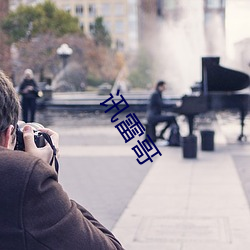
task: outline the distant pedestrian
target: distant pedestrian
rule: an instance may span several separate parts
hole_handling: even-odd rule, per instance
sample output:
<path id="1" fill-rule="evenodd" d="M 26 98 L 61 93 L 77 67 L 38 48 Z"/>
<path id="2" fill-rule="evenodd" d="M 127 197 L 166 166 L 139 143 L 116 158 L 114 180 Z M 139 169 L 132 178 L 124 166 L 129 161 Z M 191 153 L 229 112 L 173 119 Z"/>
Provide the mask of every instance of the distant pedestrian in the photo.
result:
<path id="1" fill-rule="evenodd" d="M 26 69 L 24 73 L 24 78 L 20 86 L 19 90 L 19 94 L 22 95 L 22 103 L 21 101 L 22 107 L 22 118 L 24 122 L 34 122 L 35 120 L 36 106 L 36 100 L 38 96 L 38 88 L 33 76 L 33 73 L 31 69 Z"/>

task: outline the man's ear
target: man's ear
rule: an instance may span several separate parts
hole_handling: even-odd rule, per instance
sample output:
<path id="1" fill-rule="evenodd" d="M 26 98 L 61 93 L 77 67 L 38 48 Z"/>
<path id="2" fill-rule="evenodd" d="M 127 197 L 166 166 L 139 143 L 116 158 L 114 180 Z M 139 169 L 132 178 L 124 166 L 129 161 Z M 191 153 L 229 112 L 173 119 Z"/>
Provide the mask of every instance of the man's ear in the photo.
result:
<path id="1" fill-rule="evenodd" d="M 15 126 L 11 125 L 5 130 L 4 135 L 2 139 L 2 146 L 7 148 L 10 149 L 14 149 L 13 140 L 13 133 L 14 127 Z"/>

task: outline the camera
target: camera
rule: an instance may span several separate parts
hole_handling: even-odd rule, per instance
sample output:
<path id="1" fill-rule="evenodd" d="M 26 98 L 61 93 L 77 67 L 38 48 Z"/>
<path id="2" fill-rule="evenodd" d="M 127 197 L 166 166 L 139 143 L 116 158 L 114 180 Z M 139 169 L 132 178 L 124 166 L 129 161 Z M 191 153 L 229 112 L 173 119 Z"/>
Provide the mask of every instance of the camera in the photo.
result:
<path id="1" fill-rule="evenodd" d="M 37 123 L 27 123 L 28 126 L 29 124 L 32 128 L 34 132 L 34 141 L 37 147 L 40 148 L 45 146 L 45 140 L 43 136 L 37 129 L 42 128 L 44 127 L 41 124 Z M 22 123 L 17 125 L 16 134 L 16 144 L 14 149 L 16 150 L 25 151 L 25 146 L 23 138 L 23 128 L 26 123 Z"/>

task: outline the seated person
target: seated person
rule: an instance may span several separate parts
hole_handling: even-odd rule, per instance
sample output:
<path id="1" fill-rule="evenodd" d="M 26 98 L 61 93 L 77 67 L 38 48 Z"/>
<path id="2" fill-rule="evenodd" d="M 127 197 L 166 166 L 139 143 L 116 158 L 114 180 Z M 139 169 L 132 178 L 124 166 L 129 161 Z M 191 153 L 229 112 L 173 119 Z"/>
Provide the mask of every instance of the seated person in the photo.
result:
<path id="1" fill-rule="evenodd" d="M 152 94 L 149 101 L 147 109 L 147 121 L 149 125 L 155 126 L 159 123 L 163 123 L 162 122 L 166 123 L 165 127 L 162 130 L 159 135 L 151 135 L 155 138 L 151 138 L 154 142 L 158 139 L 165 139 L 164 136 L 165 131 L 173 124 L 175 124 L 178 126 L 174 115 L 162 115 L 162 108 L 166 107 L 168 106 L 163 103 L 162 97 L 162 93 L 166 88 L 166 82 L 162 81 L 160 81 L 156 84 L 156 88 L 155 90 Z"/>

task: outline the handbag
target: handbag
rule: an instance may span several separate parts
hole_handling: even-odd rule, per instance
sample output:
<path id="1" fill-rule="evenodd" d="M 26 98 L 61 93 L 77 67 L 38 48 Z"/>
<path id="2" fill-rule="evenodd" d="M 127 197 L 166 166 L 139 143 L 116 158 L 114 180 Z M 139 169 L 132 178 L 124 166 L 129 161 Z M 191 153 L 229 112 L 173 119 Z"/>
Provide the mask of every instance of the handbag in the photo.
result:
<path id="1" fill-rule="evenodd" d="M 168 141 L 168 144 L 169 142 L 168 146 L 180 146 L 181 137 L 179 129 L 179 126 L 176 124 L 172 124 L 174 125 L 171 125 L 170 129 L 170 133 Z"/>

